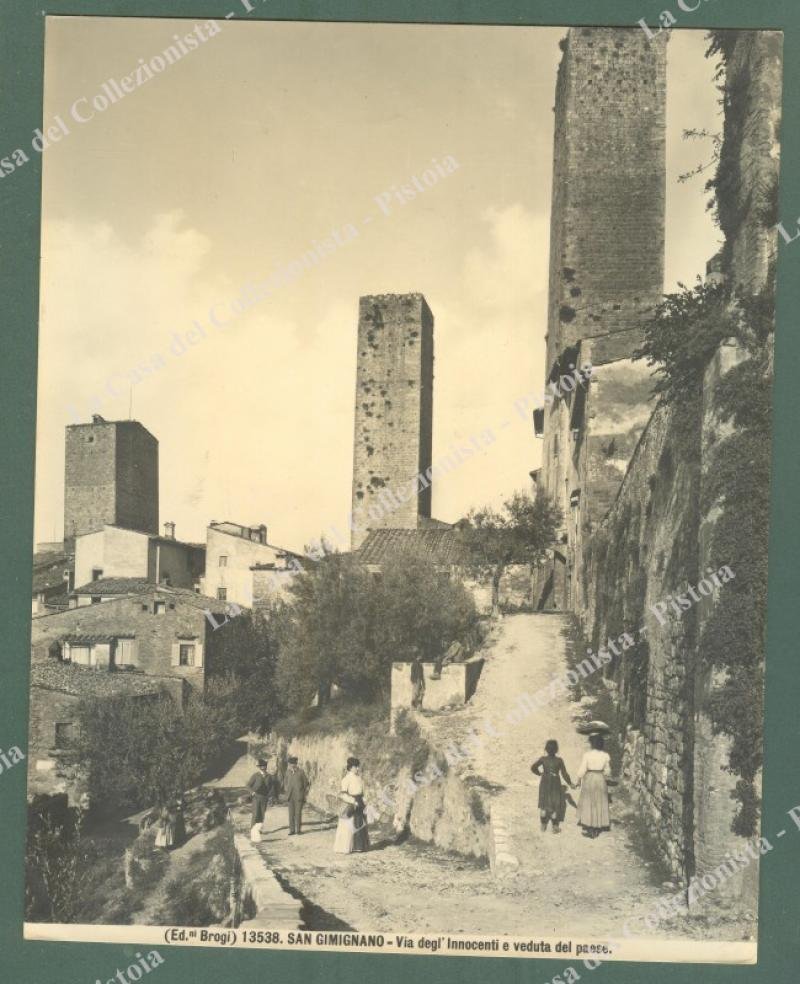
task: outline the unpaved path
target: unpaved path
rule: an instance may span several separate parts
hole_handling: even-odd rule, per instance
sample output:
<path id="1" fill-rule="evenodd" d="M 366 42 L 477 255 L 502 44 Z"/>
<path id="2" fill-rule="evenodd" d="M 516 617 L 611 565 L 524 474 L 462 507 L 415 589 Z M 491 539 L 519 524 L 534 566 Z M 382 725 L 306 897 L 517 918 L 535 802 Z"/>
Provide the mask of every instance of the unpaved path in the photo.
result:
<path id="1" fill-rule="evenodd" d="M 503 851 L 516 862 L 501 867 L 496 878 L 485 864 L 449 855 L 439 849 L 409 840 L 398 845 L 390 828 L 371 827 L 372 851 L 343 857 L 332 853 L 336 822 L 307 807 L 303 835 L 289 837 L 287 811 L 283 806 L 269 808 L 263 828 L 268 832 L 259 850 L 288 889 L 306 900 L 306 927 L 312 929 L 345 929 L 394 933 L 510 935 L 532 938 L 559 936 L 601 941 L 619 935 L 626 919 L 641 932 L 641 919 L 676 889 L 660 882 L 655 865 L 643 858 L 633 846 L 630 809 L 622 796 L 614 796 L 611 831 L 592 841 L 582 836 L 570 806 L 561 834 L 540 833 L 537 807 L 538 780 L 529 771 L 548 738 L 556 738 L 573 779 L 587 743 L 575 730 L 576 704 L 563 694 L 537 713 L 513 725 L 506 718 L 520 693 L 538 691 L 553 675 L 567 673 L 567 617 L 555 615 L 518 615 L 505 618 L 498 626 L 476 694 L 465 708 L 424 718 L 423 725 L 429 737 L 443 748 L 450 739 L 462 740 L 487 717 L 496 736 L 488 733 L 462 772 L 488 790 L 492 824 L 503 827 Z M 684 921 L 666 920 L 648 935 L 686 939 L 703 933 Z M 240 761 L 231 775 L 239 778 L 249 771 Z M 237 818 L 242 830 L 248 829 L 247 813 Z M 716 938 L 737 938 L 737 933 L 716 932 Z M 239 785 L 228 776 L 219 785 Z"/>
<path id="2" fill-rule="evenodd" d="M 431 738 L 443 748 L 451 739 L 462 743 L 473 728 L 481 735 L 480 743 L 472 743 L 471 757 L 459 770 L 490 788 L 489 809 L 500 861 L 497 867 L 498 892 L 512 896 L 543 934 L 618 933 L 625 919 L 639 917 L 655 909 L 658 899 L 675 891 L 659 882 L 655 865 L 643 859 L 631 844 L 630 811 L 622 796 L 615 795 L 612 805 L 612 831 L 592 840 L 583 836 L 576 822 L 576 811 L 570 804 L 560 834 L 541 833 L 537 809 L 538 780 L 530 771 L 531 764 L 543 753 L 546 740 L 554 738 L 574 782 L 587 742 L 575 729 L 579 708 L 565 692 L 521 719 L 513 713 L 521 693 L 533 694 L 546 686 L 552 678 L 567 673 L 568 615 L 521 614 L 504 617 L 495 630 L 495 635 L 476 693 L 468 705 L 448 714 L 423 718 L 423 727 Z M 570 794 L 577 803 L 577 789 Z"/>

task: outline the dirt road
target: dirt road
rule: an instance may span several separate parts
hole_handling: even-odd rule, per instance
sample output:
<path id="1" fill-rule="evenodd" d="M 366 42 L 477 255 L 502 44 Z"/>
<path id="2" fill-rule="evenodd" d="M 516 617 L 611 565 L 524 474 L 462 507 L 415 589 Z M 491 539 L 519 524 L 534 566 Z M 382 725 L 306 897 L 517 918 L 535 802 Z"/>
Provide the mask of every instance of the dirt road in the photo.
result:
<path id="1" fill-rule="evenodd" d="M 560 616 L 514 615 L 501 623 L 477 692 L 467 707 L 431 720 L 431 732 L 441 738 L 458 737 L 488 717 L 497 735 L 487 737 L 468 768 L 494 788 L 490 822 L 503 828 L 504 851 L 513 861 L 495 879 L 486 865 L 448 855 L 434 847 L 413 842 L 395 843 L 390 829 L 372 829 L 373 850 L 365 854 L 338 856 L 332 851 L 335 823 L 308 809 L 303 835 L 289 838 L 285 807 L 270 808 L 264 825 L 268 835 L 260 847 L 268 863 L 289 888 L 307 901 L 306 911 L 309 927 L 425 933 L 513 934 L 527 937 L 582 934 L 596 938 L 619 934 L 623 921 L 640 919 L 675 889 L 661 883 L 654 865 L 643 858 L 633 844 L 629 810 L 622 800 L 612 805 L 613 830 L 593 841 L 582 837 L 571 808 L 561 834 L 540 833 L 536 807 L 537 781 L 530 772 L 530 763 L 541 754 L 546 739 L 556 737 L 569 770 L 575 774 L 586 743 L 575 731 L 575 706 L 565 694 L 519 724 L 508 724 L 506 717 L 520 691 L 536 691 L 554 674 L 567 672 L 565 622 Z M 655 935 L 674 935 L 676 927 L 665 922 Z M 680 935 L 695 935 L 684 924 Z"/>

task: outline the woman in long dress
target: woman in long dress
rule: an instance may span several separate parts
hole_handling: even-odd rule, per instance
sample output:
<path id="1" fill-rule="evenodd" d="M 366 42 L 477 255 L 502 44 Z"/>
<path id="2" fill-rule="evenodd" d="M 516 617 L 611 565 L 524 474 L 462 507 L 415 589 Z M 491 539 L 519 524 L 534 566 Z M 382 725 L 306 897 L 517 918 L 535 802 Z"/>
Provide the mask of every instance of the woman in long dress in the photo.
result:
<path id="1" fill-rule="evenodd" d="M 546 742 L 545 755 L 536 760 L 531 767 L 531 771 L 540 778 L 538 802 L 542 832 L 546 832 L 548 822 L 552 821 L 552 833 L 560 833 L 560 824 L 563 820 L 566 812 L 566 797 L 561 781 L 562 776 L 570 787 L 574 788 L 563 761 L 557 754 L 559 746 L 557 741 L 551 739 Z"/>
<path id="2" fill-rule="evenodd" d="M 582 828 L 585 836 L 596 838 L 602 830 L 610 830 L 609 804 L 607 779 L 610 775 L 610 757 L 604 749 L 603 736 L 594 734 L 589 737 L 591 749 L 585 753 L 577 774 L 581 787 L 577 811 L 578 815 L 577 822 Z"/>
<path id="3" fill-rule="evenodd" d="M 155 846 L 170 849 L 175 845 L 175 828 L 177 815 L 172 805 L 162 807 L 159 816 L 156 828 Z"/>
<path id="4" fill-rule="evenodd" d="M 369 847 L 369 838 L 365 813 L 364 786 L 361 776 L 360 759 L 353 757 L 347 759 L 347 770 L 342 780 L 339 795 L 342 807 L 334 841 L 334 852 L 344 854 L 367 851 Z"/>

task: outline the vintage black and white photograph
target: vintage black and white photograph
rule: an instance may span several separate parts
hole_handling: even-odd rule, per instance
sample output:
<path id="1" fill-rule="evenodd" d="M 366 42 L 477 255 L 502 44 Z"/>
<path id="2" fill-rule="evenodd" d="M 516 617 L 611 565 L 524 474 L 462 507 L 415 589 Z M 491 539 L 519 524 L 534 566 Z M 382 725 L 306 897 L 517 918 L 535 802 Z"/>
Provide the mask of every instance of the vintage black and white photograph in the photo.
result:
<path id="1" fill-rule="evenodd" d="M 776 830 L 761 827 L 762 746 L 782 58 L 780 31 L 693 29 L 689 12 L 674 26 L 495 26 L 267 21 L 250 17 L 254 4 L 239 0 L 227 18 L 46 17 L 43 126 L 1 163 L 5 180 L 39 153 L 43 168 L 25 918 L 26 939 L 142 943 L 128 980 L 155 970 L 156 944 L 564 959 L 553 984 L 572 984 L 608 960 L 755 963 L 760 858 L 797 849 L 800 807 Z"/>

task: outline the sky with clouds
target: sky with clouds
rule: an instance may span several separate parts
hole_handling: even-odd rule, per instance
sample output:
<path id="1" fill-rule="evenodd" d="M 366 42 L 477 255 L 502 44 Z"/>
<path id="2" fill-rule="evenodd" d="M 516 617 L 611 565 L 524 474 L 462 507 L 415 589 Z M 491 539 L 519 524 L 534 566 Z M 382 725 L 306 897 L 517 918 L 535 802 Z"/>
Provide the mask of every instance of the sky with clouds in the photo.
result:
<path id="1" fill-rule="evenodd" d="M 44 153 L 41 304 L 36 493 L 36 541 L 61 538 L 63 521 L 64 426 L 98 412 L 112 420 L 138 418 L 160 443 L 160 517 L 177 522 L 177 537 L 202 542 L 211 519 L 268 525 L 270 542 L 296 549 L 333 524 L 344 530 L 350 506 L 357 313 L 360 294 L 423 292 L 435 316 L 434 456 L 491 426 L 498 435 L 494 444 L 433 485 L 433 515 L 452 522 L 474 505 L 499 501 L 527 485 L 541 454 L 529 421 L 513 413 L 515 399 L 541 390 L 543 376 L 555 77 L 564 29 L 247 22 L 224 22 L 220 33 L 83 125 L 69 117 L 75 99 L 94 96 L 108 77 L 119 78 L 193 28 L 193 20 L 61 17 L 47 19 L 44 120 L 61 115 L 71 133 Z M 702 32 L 675 31 L 668 48 L 667 291 L 701 273 L 721 239 L 705 208 L 704 176 L 680 185 L 676 177 L 709 157 L 709 146 L 681 138 L 684 128 L 720 130 L 720 109 Z M 220 331 L 209 326 L 209 308 L 222 312 L 248 281 L 259 281 L 347 223 L 358 235 Z M 374 199 L 451 154 L 460 167 L 416 198 L 382 215 Z M 196 320 L 206 330 L 191 347 L 184 339 Z"/>

